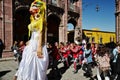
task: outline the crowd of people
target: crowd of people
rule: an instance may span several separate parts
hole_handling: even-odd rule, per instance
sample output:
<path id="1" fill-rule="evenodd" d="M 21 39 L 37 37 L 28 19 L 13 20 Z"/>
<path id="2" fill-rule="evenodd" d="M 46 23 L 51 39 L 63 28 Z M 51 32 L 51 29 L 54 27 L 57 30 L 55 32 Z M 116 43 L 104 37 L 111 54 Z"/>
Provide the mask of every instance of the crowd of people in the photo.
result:
<path id="1" fill-rule="evenodd" d="M 81 66 L 81 69 L 85 71 L 84 76 L 89 77 L 93 77 L 92 67 L 93 68 L 95 68 L 96 66 L 97 70 L 96 72 L 97 78 L 99 80 L 104 80 L 102 79 L 109 80 L 119 80 L 120 71 L 119 67 L 120 65 L 118 64 L 120 59 L 119 56 L 120 50 L 119 45 L 120 47 L 120 44 L 115 44 L 112 43 L 108 45 L 109 44 L 104 44 L 88 43 L 83 43 L 79 44 L 73 43 L 66 43 L 60 42 L 59 44 L 56 42 L 52 44 L 48 44 L 48 48 L 49 58 L 50 59 L 49 66 L 50 64 L 53 70 L 58 70 L 57 64 L 58 66 L 59 61 L 63 63 L 64 64 L 64 68 L 69 68 L 72 63 L 73 65 L 74 71 L 72 71 L 76 74 L 78 71 L 78 66 Z"/>
<path id="2" fill-rule="evenodd" d="M 47 45 L 47 49 L 49 57 L 49 68 L 52 68 L 52 70 L 58 70 L 60 73 L 58 66 L 59 62 L 64 64 L 64 68 L 67 69 L 73 64 L 74 68 L 73 66 L 74 70 L 73 73 L 76 74 L 80 68 L 77 67 L 80 67 L 85 72 L 84 75 L 84 76 L 89 77 L 93 77 L 92 67 L 93 68 L 97 68 L 96 75 L 98 80 L 104 80 L 102 79 L 109 80 L 119 80 L 120 78 L 120 68 L 119 70 L 120 64 L 119 65 L 120 61 L 120 44 L 115 44 L 115 42 L 113 46 L 113 44 L 106 45 L 106 44 L 86 43 L 83 43 L 79 44 L 67 42 L 68 43 L 59 42 L 61 43 L 56 42 L 54 43 L 48 43 Z M 13 52 L 16 59 L 16 61 L 17 59 L 19 64 L 22 58 L 22 54 L 24 49 L 27 44 L 26 42 L 26 44 L 22 41 L 19 42 L 19 44 L 16 40 L 11 48 Z"/>

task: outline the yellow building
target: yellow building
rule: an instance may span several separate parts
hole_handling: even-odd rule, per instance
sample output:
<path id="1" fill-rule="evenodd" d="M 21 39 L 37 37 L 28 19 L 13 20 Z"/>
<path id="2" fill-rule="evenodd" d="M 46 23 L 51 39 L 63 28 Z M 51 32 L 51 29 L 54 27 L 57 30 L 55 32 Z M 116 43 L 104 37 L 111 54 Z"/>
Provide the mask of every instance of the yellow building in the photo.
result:
<path id="1" fill-rule="evenodd" d="M 115 32 L 101 31 L 99 29 L 95 29 L 91 30 L 82 29 L 82 38 L 88 40 L 86 41 L 91 43 L 92 42 L 100 44 L 103 44 L 111 42 L 115 42 L 116 44 L 116 36 Z M 70 30 L 72 31 L 68 31 L 68 41 L 73 42 L 74 42 L 74 30 Z"/>
<path id="2" fill-rule="evenodd" d="M 92 43 L 91 42 L 102 44 L 101 43 L 103 44 L 111 42 L 116 42 L 116 37 L 115 32 L 101 31 L 95 29 L 93 30 L 89 30 L 83 29 L 83 37 L 87 38 L 88 42 Z"/>

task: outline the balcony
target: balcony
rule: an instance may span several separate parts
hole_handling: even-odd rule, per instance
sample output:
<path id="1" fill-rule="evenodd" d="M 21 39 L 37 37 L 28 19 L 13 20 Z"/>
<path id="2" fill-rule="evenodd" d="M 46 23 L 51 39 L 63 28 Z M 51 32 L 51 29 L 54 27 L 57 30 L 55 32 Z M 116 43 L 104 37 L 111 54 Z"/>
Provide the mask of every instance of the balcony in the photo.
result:
<path id="1" fill-rule="evenodd" d="M 80 7 L 77 6 L 72 4 L 73 3 L 69 3 L 68 7 L 68 11 L 79 13 L 80 13 Z"/>
<path id="2" fill-rule="evenodd" d="M 53 5 L 57 7 L 59 7 L 63 9 L 65 8 L 65 4 L 63 0 L 48 0 L 48 4 Z"/>
<path id="3" fill-rule="evenodd" d="M 65 4 L 64 0 L 48 0 L 48 4 L 51 5 L 55 5 L 53 6 L 59 7 L 63 9 L 65 8 Z M 72 5 L 74 4 L 69 2 L 68 5 L 68 11 L 79 13 L 80 12 L 80 8 L 78 6 L 74 5 Z"/>

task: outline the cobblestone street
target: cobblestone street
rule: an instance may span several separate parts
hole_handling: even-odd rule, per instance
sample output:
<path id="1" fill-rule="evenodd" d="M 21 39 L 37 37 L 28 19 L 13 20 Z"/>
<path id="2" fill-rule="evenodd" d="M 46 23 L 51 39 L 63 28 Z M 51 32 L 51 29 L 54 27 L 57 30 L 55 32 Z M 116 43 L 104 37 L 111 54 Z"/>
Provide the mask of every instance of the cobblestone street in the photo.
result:
<path id="1" fill-rule="evenodd" d="M 17 62 L 13 61 L 15 60 L 10 60 L 8 61 L 1 61 L 0 64 L 0 78 L 1 76 L 0 80 L 13 80 L 13 77 L 16 71 L 18 66 Z"/>
<path id="2" fill-rule="evenodd" d="M 74 74 L 73 71 L 73 65 L 71 65 L 66 71 L 63 67 L 62 69 L 63 65 L 61 62 L 58 66 L 61 73 L 61 76 L 57 74 L 60 72 L 56 71 L 52 72 L 51 69 L 48 69 L 47 73 L 48 77 L 48 80 L 92 80 L 89 78 L 87 78 L 84 76 L 83 75 L 84 72 L 80 69 L 78 72 L 79 73 Z M 18 67 L 18 65 L 16 61 L 14 60 L 7 60 L 5 61 L 0 61 L 0 80 L 13 80 L 13 77 Z M 94 77 L 96 73 L 95 69 L 94 68 L 93 71 L 94 76 L 93 74 Z"/>

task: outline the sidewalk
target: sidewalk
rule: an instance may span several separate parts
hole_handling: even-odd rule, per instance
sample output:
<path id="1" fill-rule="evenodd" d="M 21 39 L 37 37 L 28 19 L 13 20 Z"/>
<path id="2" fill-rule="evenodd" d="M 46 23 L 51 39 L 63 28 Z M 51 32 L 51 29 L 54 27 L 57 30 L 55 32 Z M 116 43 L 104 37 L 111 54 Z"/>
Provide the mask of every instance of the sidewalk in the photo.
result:
<path id="1" fill-rule="evenodd" d="M 14 52 L 3 52 L 2 54 L 2 58 L 0 58 L 0 63 L 2 61 L 15 60 L 13 53 Z"/>
<path id="2" fill-rule="evenodd" d="M 0 63 L 2 61 L 6 61 L 15 60 L 15 58 L 13 57 L 7 57 L 3 58 L 0 58 Z"/>

